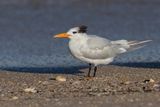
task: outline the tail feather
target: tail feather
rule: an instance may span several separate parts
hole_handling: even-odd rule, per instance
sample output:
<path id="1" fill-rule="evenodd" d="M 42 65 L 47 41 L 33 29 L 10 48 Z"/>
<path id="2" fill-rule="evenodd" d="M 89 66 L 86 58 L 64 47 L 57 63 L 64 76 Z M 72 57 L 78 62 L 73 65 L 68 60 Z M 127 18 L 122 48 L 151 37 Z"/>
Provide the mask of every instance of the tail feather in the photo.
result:
<path id="1" fill-rule="evenodd" d="M 146 46 L 145 43 L 151 42 L 153 40 L 147 40 L 143 41 L 130 41 L 128 42 L 129 48 L 126 50 L 131 51 L 136 50 L 142 48 Z"/>
<path id="2" fill-rule="evenodd" d="M 118 47 L 118 53 L 124 53 L 128 51 L 132 51 L 142 48 L 146 46 L 145 43 L 151 42 L 152 40 L 138 41 L 132 41 L 122 40 L 118 40 L 116 41 L 112 41 L 112 45 L 113 44 L 117 45 L 115 46 Z"/>
<path id="3" fill-rule="evenodd" d="M 138 45 L 145 43 L 153 41 L 151 40 L 147 40 L 143 41 L 130 41 L 127 43 L 131 46 Z"/>

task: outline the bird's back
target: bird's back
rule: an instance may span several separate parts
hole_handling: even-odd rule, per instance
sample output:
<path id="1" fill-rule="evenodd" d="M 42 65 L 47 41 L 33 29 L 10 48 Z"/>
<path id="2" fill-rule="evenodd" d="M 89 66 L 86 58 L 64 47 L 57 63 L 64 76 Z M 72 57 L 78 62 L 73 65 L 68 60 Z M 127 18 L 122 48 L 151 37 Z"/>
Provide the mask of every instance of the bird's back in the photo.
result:
<path id="1" fill-rule="evenodd" d="M 109 40 L 105 38 L 100 37 L 93 35 L 89 35 L 88 37 L 87 44 L 90 49 L 102 49 L 106 46 L 110 46 L 111 44 L 110 40 Z"/>

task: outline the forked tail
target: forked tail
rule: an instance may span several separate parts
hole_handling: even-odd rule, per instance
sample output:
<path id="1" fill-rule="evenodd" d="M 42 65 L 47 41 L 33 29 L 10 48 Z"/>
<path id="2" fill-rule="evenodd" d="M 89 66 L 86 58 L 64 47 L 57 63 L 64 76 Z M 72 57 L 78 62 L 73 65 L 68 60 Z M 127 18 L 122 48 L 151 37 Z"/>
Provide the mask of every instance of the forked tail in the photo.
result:
<path id="1" fill-rule="evenodd" d="M 142 48 L 146 46 L 145 43 L 151 42 L 153 40 L 146 40 L 144 41 L 128 41 L 129 48 L 126 50 L 131 51 L 136 50 Z"/>
<path id="2" fill-rule="evenodd" d="M 120 53 L 124 53 L 128 51 L 131 51 L 142 48 L 142 47 L 147 46 L 144 44 L 152 41 L 152 40 L 138 41 L 132 41 L 122 40 L 119 40 L 115 41 L 110 42 L 115 45 L 115 47 L 119 50 L 116 52 Z"/>

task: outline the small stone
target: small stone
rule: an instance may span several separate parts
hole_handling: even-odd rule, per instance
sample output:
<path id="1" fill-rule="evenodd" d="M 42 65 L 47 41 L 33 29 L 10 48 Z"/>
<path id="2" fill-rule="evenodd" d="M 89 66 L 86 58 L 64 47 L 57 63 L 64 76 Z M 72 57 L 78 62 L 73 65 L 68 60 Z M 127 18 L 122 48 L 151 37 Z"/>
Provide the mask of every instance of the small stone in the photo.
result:
<path id="1" fill-rule="evenodd" d="M 148 85 L 149 86 L 145 86 L 142 88 L 144 92 L 151 92 L 152 90 L 152 88 Z"/>
<path id="2" fill-rule="evenodd" d="M 100 93 L 97 94 L 98 98 L 99 97 L 103 95 Z"/>
<path id="3" fill-rule="evenodd" d="M 39 84 L 43 83 L 41 82 L 43 81 L 38 81 Z"/>
<path id="4" fill-rule="evenodd" d="M 55 101 L 59 101 L 59 99 L 54 99 Z"/>
<path id="5" fill-rule="evenodd" d="M 132 99 L 127 100 L 130 102 L 134 102 L 134 100 Z"/>
<path id="6" fill-rule="evenodd" d="M 71 84 L 74 85 L 78 85 L 82 82 L 78 81 L 75 81 Z"/>
<path id="7" fill-rule="evenodd" d="M 57 81 L 64 82 L 66 81 L 66 78 L 62 76 L 58 76 L 54 79 Z"/>
<path id="8" fill-rule="evenodd" d="M 148 102 L 148 106 L 152 106 L 154 104 L 150 102 L 149 104 Z"/>
<path id="9" fill-rule="evenodd" d="M 52 100 L 48 98 L 44 99 L 47 101 L 51 101 Z"/>
<path id="10" fill-rule="evenodd" d="M 17 100 L 19 98 L 17 96 L 13 96 L 12 99 L 13 100 Z"/>
<path id="11" fill-rule="evenodd" d="M 157 83 L 153 85 L 153 89 L 156 91 L 160 91 L 160 83 Z"/>
<path id="12" fill-rule="evenodd" d="M 124 82 L 125 85 L 128 85 L 132 83 L 129 81 Z"/>
<path id="13" fill-rule="evenodd" d="M 135 101 L 140 101 L 140 99 L 138 98 L 136 98 Z"/>
<path id="14" fill-rule="evenodd" d="M 47 81 L 42 82 L 43 85 L 48 85 L 50 83 Z"/>
<path id="15" fill-rule="evenodd" d="M 4 97 L 6 95 L 2 94 L 1 93 L 1 97 Z"/>
<path id="16" fill-rule="evenodd" d="M 147 79 L 142 82 L 146 83 L 152 83 L 156 82 L 152 79 Z"/>
<path id="17" fill-rule="evenodd" d="M 80 101 L 77 103 L 82 104 L 82 102 Z"/>
<path id="18" fill-rule="evenodd" d="M 32 88 L 28 88 L 24 89 L 24 92 L 29 93 L 36 93 L 37 91 L 34 87 Z"/>
<path id="19" fill-rule="evenodd" d="M 154 83 L 155 81 L 156 80 L 150 79 L 150 83 Z"/>
<path id="20" fill-rule="evenodd" d="M 151 80 L 147 79 L 142 82 L 147 83 Z"/>

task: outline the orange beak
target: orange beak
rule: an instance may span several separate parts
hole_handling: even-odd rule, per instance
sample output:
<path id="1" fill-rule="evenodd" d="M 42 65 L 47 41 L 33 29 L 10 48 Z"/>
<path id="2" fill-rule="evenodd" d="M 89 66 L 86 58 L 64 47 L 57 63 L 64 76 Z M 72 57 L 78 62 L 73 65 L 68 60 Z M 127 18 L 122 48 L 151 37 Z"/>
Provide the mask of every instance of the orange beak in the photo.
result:
<path id="1" fill-rule="evenodd" d="M 71 36 L 69 34 L 65 33 L 60 33 L 62 34 L 58 34 L 53 37 L 55 38 L 69 38 Z"/>

